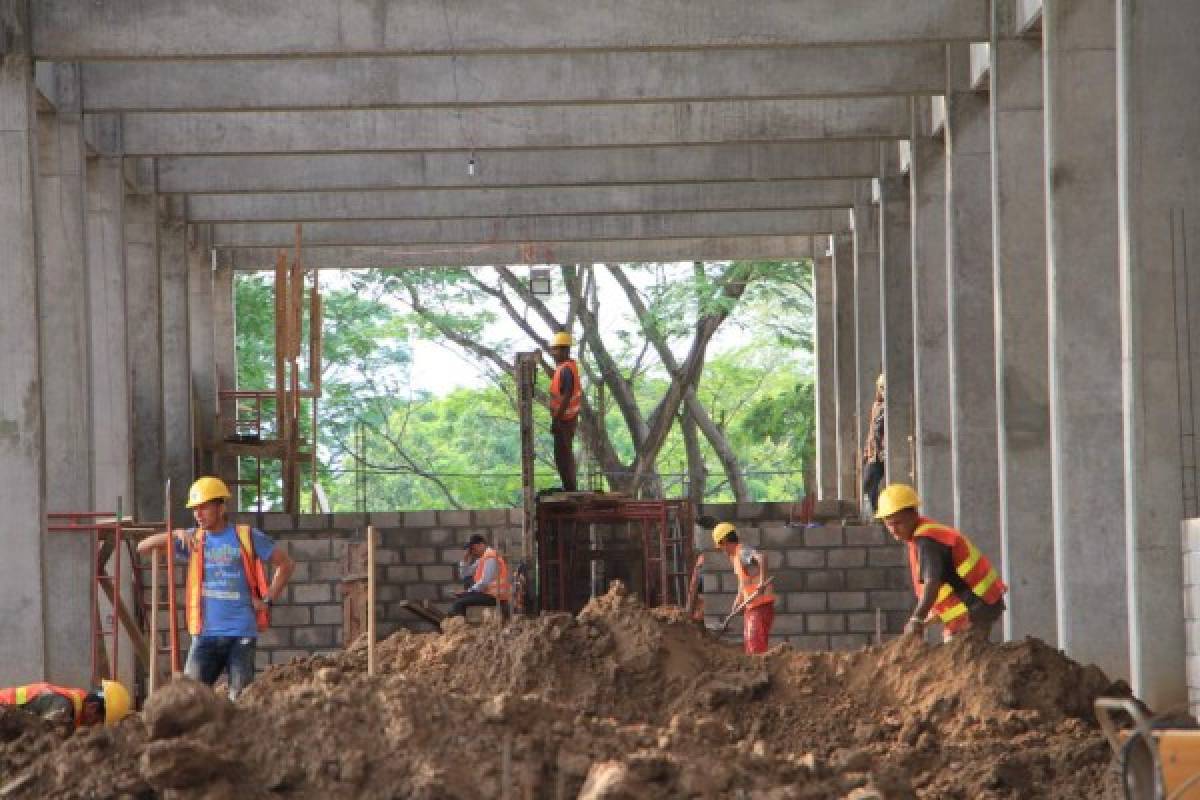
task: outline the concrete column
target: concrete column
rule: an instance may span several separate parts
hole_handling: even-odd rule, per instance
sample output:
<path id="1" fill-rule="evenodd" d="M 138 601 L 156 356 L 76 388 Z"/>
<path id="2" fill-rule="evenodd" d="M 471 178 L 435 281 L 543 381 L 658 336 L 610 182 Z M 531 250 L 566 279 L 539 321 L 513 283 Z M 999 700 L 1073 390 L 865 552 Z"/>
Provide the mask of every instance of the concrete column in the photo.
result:
<path id="1" fill-rule="evenodd" d="M 914 413 L 916 424 L 917 488 L 926 514 L 936 519 L 953 520 L 954 476 L 951 450 L 946 249 L 946 192 L 944 143 L 928 135 L 929 111 L 925 104 L 919 102 L 915 104 L 910 169 L 910 189 L 914 338 Z"/>
<path id="2" fill-rule="evenodd" d="M 123 220 L 126 270 L 127 347 L 132 413 L 132 447 L 134 466 L 134 509 L 138 520 L 155 521 L 164 519 L 163 496 L 163 439 L 162 366 L 160 332 L 160 280 L 158 267 L 157 198 L 153 190 L 153 164 L 148 160 L 127 161 L 135 187 L 125 195 Z"/>
<path id="3" fill-rule="evenodd" d="M 876 381 L 882 369 L 880 301 L 879 294 L 879 253 L 878 208 L 872 204 L 869 197 L 863 197 L 853 208 L 853 242 L 855 265 L 855 333 L 857 374 L 856 403 L 857 463 L 861 466 L 861 456 L 869 433 L 870 412 L 874 397 Z M 855 498 L 862 499 L 860 470 Z"/>
<path id="4" fill-rule="evenodd" d="M 1200 53 L 1195 44 L 1200 28 L 1200 6 L 1187 0 L 1165 0 L 1151 4 L 1118 0 L 1117 26 L 1118 137 L 1118 196 L 1126 456 L 1125 468 L 1130 599 L 1131 671 L 1134 691 L 1154 708 L 1180 707 L 1187 699 L 1185 667 L 1180 519 L 1198 517 L 1196 471 L 1200 447 L 1195 426 L 1200 398 L 1200 323 L 1192 321 L 1192 310 L 1200 307 L 1200 281 L 1189 263 L 1188 253 L 1200 251 L 1200 87 L 1193 78 L 1200 74 Z M 1200 671 L 1200 656 L 1192 655 L 1190 669 Z"/>
<path id="5" fill-rule="evenodd" d="M 830 237 L 833 251 L 835 327 L 837 468 L 838 474 L 838 496 L 840 500 L 857 502 L 859 488 L 856 484 L 858 457 L 858 447 L 855 429 L 857 376 L 856 371 L 856 352 L 853 239 L 851 234 L 840 234 Z"/>
<path id="6" fill-rule="evenodd" d="M 816 435 L 817 495 L 820 500 L 836 499 L 838 486 L 836 432 L 836 370 L 834 340 L 834 289 L 833 258 L 830 252 L 827 237 L 821 237 L 815 247 L 814 268 L 816 391 Z"/>
<path id="7" fill-rule="evenodd" d="M 886 474 L 889 481 L 914 483 L 915 473 L 913 389 L 913 341 L 911 242 L 908 179 L 893 174 L 880 180 L 880 278 L 882 337 L 881 346 L 883 371 L 886 377 L 885 429 L 887 445 Z"/>
<path id="8" fill-rule="evenodd" d="M 1045 136 L 1049 310 L 1050 386 L 1055 562 L 1059 643 L 1076 661 L 1097 663 L 1111 678 L 1129 678 L 1128 609 L 1126 590 L 1124 449 L 1122 441 L 1121 330 L 1118 278 L 1116 151 L 1115 16 L 1112 0 L 1047 0 L 1043 9 Z"/>
<path id="9" fill-rule="evenodd" d="M 952 461 L 954 473 L 954 521 L 991 559 L 1002 560 L 999 530 L 995 363 L 994 359 L 990 141 L 987 97 L 970 90 L 968 46 L 964 45 L 948 45 L 945 137 L 946 159 L 946 239 L 950 408 Z"/>
<path id="10" fill-rule="evenodd" d="M 1013 39 L 1015 25 L 1010 6 L 994 1 L 990 68 L 993 242 L 997 400 L 1000 536 L 1004 579 L 1012 589 L 1004 622 L 1006 639 L 1019 639 L 1031 634 L 1052 644 L 1057 642 L 1053 564 L 1053 534 L 1047 522 L 1052 517 L 1047 346 L 1047 310 L 1041 49 L 1038 39 Z"/>
<path id="11" fill-rule="evenodd" d="M 236 369 L 234 287 L 233 283 L 234 277 L 233 266 L 219 255 L 213 279 L 213 299 L 212 303 L 216 392 L 237 389 Z M 220 415 L 218 436 L 223 437 L 232 433 L 234 405 L 231 401 L 220 401 Z M 237 458 L 226 456 L 219 459 L 217 474 L 227 480 L 235 480 L 237 476 Z M 236 509 L 237 489 L 230 486 L 235 498 L 232 507 Z"/>
<path id="12" fill-rule="evenodd" d="M 41 84 L 53 109 L 37 114 L 37 172 L 36 185 L 39 285 L 38 302 L 45 439 L 46 502 L 48 511 L 85 511 L 93 508 L 91 467 L 90 348 L 88 321 L 89 279 L 84 238 L 84 150 L 77 64 L 44 64 Z M 87 685 L 91 680 L 90 642 L 91 618 L 92 545 L 89 536 L 56 532 L 46 537 L 41 565 L 45 579 L 46 678 L 69 685 Z"/>
<path id="13" fill-rule="evenodd" d="M 190 359 L 195 441 L 197 457 L 196 468 L 199 474 L 213 474 L 216 469 L 211 457 L 213 445 L 218 439 L 216 426 L 217 412 L 216 370 L 214 357 L 213 294 L 214 273 L 212 264 L 208 225 L 189 226 L 187 241 L 187 260 L 189 305 L 188 312 Z"/>
<path id="14" fill-rule="evenodd" d="M 4 588 L 0 608 L 0 685 L 9 686 L 46 675 L 44 577 L 40 568 L 45 538 L 45 461 L 38 325 L 38 275 L 34 189 L 35 105 L 27 19 L 20 2 L 14 6 L 0 4 L 0 21 L 14 12 L 17 18 L 9 50 L 0 57 L 0 239 L 4 244 L 4 288 L 0 295 L 0 392 L 0 482 L 5 492 L 5 551 L 0 563 L 0 583 Z"/>
<path id="15" fill-rule="evenodd" d="M 159 219 L 158 244 L 158 261 L 161 285 L 162 399 L 163 415 L 164 475 L 171 480 L 174 519 L 185 519 L 189 516 L 185 506 L 187 490 L 193 479 L 190 346 L 189 341 L 189 286 L 187 245 L 182 196 L 160 197 L 161 215 Z"/>

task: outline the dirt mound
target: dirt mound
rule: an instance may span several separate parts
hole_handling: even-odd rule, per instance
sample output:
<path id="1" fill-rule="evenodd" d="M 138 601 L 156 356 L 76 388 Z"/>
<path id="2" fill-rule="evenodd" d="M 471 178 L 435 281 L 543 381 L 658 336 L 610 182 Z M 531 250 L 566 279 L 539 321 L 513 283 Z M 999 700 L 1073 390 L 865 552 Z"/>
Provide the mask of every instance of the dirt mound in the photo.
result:
<path id="1" fill-rule="evenodd" d="M 755 797 L 768 798 L 1101 798 L 1113 792 L 1107 748 L 1090 718 L 1091 699 L 1112 687 L 1095 668 L 1083 668 L 1034 640 L 995 647 L 967 641 L 934 648 L 910 639 L 853 653 L 798 653 L 784 646 L 759 659 L 711 639 L 673 610 L 648 610 L 616 589 L 573 616 L 558 614 L 471 627 L 453 620 L 444 635 L 399 633 L 379 645 L 377 676 L 367 678 L 365 649 L 297 661 L 264 674 L 236 705 L 187 680 L 173 682 L 154 695 L 143 712 L 113 729 L 78 733 L 32 762 L 10 761 L 23 784 L 8 797 L 155 797 L 169 790 L 172 798 L 278 797 L 559 798 Z M 11 742 L 0 746 L 0 764 L 9 764 Z"/>

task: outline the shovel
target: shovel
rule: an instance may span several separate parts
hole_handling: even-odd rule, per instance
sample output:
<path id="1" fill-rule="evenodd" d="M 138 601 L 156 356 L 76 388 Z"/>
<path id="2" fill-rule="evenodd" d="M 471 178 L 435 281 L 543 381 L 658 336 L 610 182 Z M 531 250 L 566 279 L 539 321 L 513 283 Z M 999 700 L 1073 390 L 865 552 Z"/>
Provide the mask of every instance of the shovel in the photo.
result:
<path id="1" fill-rule="evenodd" d="M 743 612 L 747 605 L 763 593 L 773 582 L 775 576 L 770 576 L 758 586 L 758 588 L 732 609 L 728 616 L 725 617 L 723 623 L 718 627 L 709 626 L 708 630 L 717 635 L 723 634 L 727 629 L 731 621 L 738 615 Z"/>

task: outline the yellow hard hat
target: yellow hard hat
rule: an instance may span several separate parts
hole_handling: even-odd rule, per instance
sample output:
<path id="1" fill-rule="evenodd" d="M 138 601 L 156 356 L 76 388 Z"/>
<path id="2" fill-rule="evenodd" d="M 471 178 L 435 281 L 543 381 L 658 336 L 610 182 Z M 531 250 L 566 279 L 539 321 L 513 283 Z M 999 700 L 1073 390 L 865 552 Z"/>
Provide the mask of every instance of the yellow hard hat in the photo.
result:
<path id="1" fill-rule="evenodd" d="M 913 487 L 897 483 L 889 485 L 880 493 L 875 518 L 884 519 L 902 510 L 919 508 L 920 499 Z"/>
<path id="2" fill-rule="evenodd" d="M 105 711 L 105 724 L 109 726 L 115 725 L 130 713 L 132 704 L 131 696 L 126 688 L 120 682 L 108 680 L 101 680 Z"/>
<path id="3" fill-rule="evenodd" d="M 713 540 L 716 545 L 720 546 L 723 540 L 732 533 L 736 533 L 736 528 L 733 523 L 723 522 L 714 527 L 712 534 Z"/>
<path id="4" fill-rule="evenodd" d="M 573 339 L 571 335 L 568 331 L 558 331 L 553 336 L 551 344 L 554 347 L 564 346 L 569 347 L 573 346 Z"/>
<path id="5" fill-rule="evenodd" d="M 205 476 L 196 480 L 189 489 L 186 507 L 190 509 L 214 499 L 228 499 L 231 495 L 229 490 L 224 481 L 219 478 L 210 476 Z"/>

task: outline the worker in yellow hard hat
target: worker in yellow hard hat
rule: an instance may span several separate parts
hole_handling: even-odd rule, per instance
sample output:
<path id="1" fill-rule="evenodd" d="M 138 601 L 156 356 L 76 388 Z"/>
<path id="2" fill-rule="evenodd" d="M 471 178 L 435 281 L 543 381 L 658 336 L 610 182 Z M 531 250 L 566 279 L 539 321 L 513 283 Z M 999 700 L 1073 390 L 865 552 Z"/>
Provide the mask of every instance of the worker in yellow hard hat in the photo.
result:
<path id="1" fill-rule="evenodd" d="M 72 728 L 96 725 L 102 722 L 110 726 L 115 725 L 131 712 L 132 700 L 127 689 L 119 681 L 103 680 L 99 691 L 64 687 L 42 682 L 15 687 L 0 689 L 0 705 L 15 705 L 52 722 L 61 722 Z"/>
<path id="2" fill-rule="evenodd" d="M 862 456 L 863 470 L 863 482 L 862 489 L 868 500 L 871 513 L 876 513 L 879 491 L 885 480 L 886 445 L 885 430 L 886 387 L 885 376 L 881 373 L 877 378 L 874 398 L 869 419 L 869 426 Z"/>
<path id="3" fill-rule="evenodd" d="M 724 521 L 713 528 L 712 537 L 715 545 L 728 556 L 738 581 L 738 591 L 734 600 L 734 609 L 743 606 L 744 645 L 746 654 L 757 654 L 766 652 L 774 616 L 775 595 L 770 585 L 764 583 L 767 579 L 767 563 L 762 554 L 754 548 L 740 542 L 734 524 Z"/>
<path id="4" fill-rule="evenodd" d="M 235 699 L 254 678 L 257 636 L 269 626 L 270 606 L 282 593 L 296 566 L 286 551 L 259 530 L 245 524 L 231 524 L 224 503 L 231 495 L 225 483 L 217 477 L 205 476 L 195 481 L 189 490 L 186 506 L 193 511 L 197 527 L 172 531 L 174 557 L 187 562 L 185 597 L 187 627 L 192 639 L 185 666 L 186 675 L 212 686 L 223 671 L 228 674 L 230 698 Z M 168 533 L 150 535 L 138 544 L 139 553 L 168 546 Z M 275 568 L 272 580 L 267 582 L 267 564 Z"/>
<path id="5" fill-rule="evenodd" d="M 1007 588 L 987 557 L 960 531 L 919 515 L 920 498 L 911 486 L 891 483 L 880 495 L 876 518 L 882 520 L 889 533 L 906 545 L 912 582 L 918 603 L 905 627 L 905 634 L 920 634 L 928 623 L 941 623 L 945 640 L 964 634 L 987 640 L 993 626 L 1006 609 L 1003 597 Z"/>
<path id="6" fill-rule="evenodd" d="M 573 344 L 572 335 L 566 331 L 559 331 L 552 337 L 550 350 L 556 365 L 550 386 L 551 431 L 554 443 L 554 460 L 564 491 L 572 492 L 577 490 L 576 469 L 573 448 L 573 441 L 582 400 L 582 390 L 578 365 L 570 356 L 570 349 Z"/>

